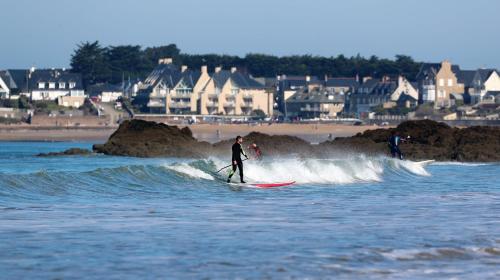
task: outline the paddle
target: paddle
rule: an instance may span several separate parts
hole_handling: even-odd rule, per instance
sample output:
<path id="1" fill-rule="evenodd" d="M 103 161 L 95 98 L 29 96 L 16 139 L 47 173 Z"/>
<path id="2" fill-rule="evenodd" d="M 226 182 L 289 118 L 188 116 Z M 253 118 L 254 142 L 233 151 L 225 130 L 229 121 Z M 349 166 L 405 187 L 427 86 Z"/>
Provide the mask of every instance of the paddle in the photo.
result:
<path id="1" fill-rule="evenodd" d="M 231 164 L 229 165 L 228 165 L 218 170 L 217 173 L 218 173 L 223 170 L 227 168 L 232 166 L 232 164 Z M 245 158 L 247 159 L 242 160 L 242 162 L 247 160 L 250 158 Z"/>

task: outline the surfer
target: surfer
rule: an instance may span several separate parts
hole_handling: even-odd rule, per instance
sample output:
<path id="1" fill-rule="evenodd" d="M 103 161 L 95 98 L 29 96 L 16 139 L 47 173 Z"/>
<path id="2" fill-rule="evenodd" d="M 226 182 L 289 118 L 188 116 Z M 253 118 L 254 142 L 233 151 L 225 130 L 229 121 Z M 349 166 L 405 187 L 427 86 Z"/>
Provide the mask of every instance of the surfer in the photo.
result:
<path id="1" fill-rule="evenodd" d="M 228 183 L 230 183 L 232 177 L 236 171 L 236 168 L 240 169 L 239 170 L 240 178 L 240 182 L 242 183 L 246 183 L 243 178 L 243 165 L 241 157 L 241 155 L 244 155 L 248 160 L 248 156 L 247 156 L 242 148 L 241 143 L 243 142 L 243 138 L 241 136 L 237 136 L 235 142 L 232 146 L 232 169 L 229 174 L 229 176 L 227 180 Z"/>
<path id="2" fill-rule="evenodd" d="M 256 143 L 251 144 L 253 145 L 248 146 L 248 149 L 252 150 L 255 158 L 257 160 L 261 160 L 262 158 L 262 153 L 260 149 L 257 145 Z"/>
<path id="3" fill-rule="evenodd" d="M 399 136 L 399 132 L 395 131 L 394 130 L 391 134 L 391 136 L 389 139 L 389 146 L 391 154 L 393 158 L 397 156 L 401 160 L 403 160 L 403 155 L 399 147 L 399 144 L 403 141 L 407 141 Z"/>

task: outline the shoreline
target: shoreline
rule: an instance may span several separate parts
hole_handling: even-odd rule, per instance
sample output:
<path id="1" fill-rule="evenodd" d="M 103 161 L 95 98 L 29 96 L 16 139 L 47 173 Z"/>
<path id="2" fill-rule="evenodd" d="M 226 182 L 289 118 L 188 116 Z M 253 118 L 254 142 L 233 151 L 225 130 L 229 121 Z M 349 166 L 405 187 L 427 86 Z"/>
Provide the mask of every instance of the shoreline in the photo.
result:
<path id="1" fill-rule="evenodd" d="M 270 124 L 265 123 L 257 125 L 237 124 L 199 124 L 185 125 L 191 129 L 194 137 L 200 141 L 204 141 L 212 143 L 233 138 L 239 135 L 243 136 L 253 131 L 273 135 L 285 135 L 296 136 L 311 143 L 319 143 L 328 140 L 331 133 L 331 138 L 352 136 L 356 134 L 367 130 L 381 128 L 377 126 L 364 125 L 356 126 L 340 124 Z M 112 133 L 116 131 L 117 126 L 108 127 L 98 126 L 83 126 L 77 127 L 73 126 L 63 127 L 59 126 L 5 125 L 0 125 L 0 142 L 79 142 L 105 142 Z M 176 125 L 182 128 L 184 125 Z"/>

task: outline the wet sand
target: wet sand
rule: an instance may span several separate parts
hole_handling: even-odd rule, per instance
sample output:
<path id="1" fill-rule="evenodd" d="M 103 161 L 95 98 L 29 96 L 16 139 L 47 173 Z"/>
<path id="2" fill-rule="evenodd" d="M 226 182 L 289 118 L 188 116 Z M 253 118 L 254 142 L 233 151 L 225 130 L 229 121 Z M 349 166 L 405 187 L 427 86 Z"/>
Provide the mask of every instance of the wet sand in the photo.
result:
<path id="1" fill-rule="evenodd" d="M 377 126 L 356 126 L 336 124 L 274 124 L 270 125 L 266 124 L 257 125 L 237 124 L 195 124 L 189 126 L 195 138 L 213 143 L 221 140 L 233 138 L 239 135 L 245 135 L 253 131 L 274 135 L 291 135 L 299 137 L 312 143 L 317 143 L 328 140 L 331 134 L 331 138 L 351 136 L 366 130 L 378 128 Z M 116 129 L 116 127 L 61 127 L 18 125 L 0 125 L 0 141 L 86 141 L 100 143 L 104 143 Z"/>

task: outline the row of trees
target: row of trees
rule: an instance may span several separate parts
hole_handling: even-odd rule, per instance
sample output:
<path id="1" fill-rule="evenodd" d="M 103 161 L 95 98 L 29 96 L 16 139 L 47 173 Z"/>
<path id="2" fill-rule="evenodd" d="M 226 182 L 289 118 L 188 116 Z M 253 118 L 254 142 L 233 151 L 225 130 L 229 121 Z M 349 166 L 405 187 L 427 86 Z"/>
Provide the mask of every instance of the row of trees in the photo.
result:
<path id="1" fill-rule="evenodd" d="M 82 43 L 77 46 L 71 58 L 71 65 L 72 71 L 82 73 L 84 86 L 104 82 L 119 83 L 123 78 L 140 79 L 145 78 L 157 64 L 160 58 L 171 57 L 178 66 L 182 64 L 194 69 L 199 69 L 202 65 L 206 65 L 211 69 L 217 66 L 227 68 L 235 66 L 242 70 L 246 71 L 256 77 L 274 77 L 279 74 L 296 75 L 309 75 L 337 77 L 370 76 L 378 78 L 384 75 L 393 75 L 402 74 L 410 79 L 414 79 L 420 67 L 420 63 L 414 61 L 411 57 L 404 55 L 398 55 L 393 59 L 386 59 L 373 56 L 366 58 L 359 55 L 351 57 L 340 55 L 336 57 L 329 57 L 305 55 L 284 56 L 280 57 L 266 54 L 248 54 L 244 57 L 214 54 L 184 54 L 174 43 L 166 46 L 144 48 L 136 45 L 112 46 L 102 47 L 99 41 Z"/>

